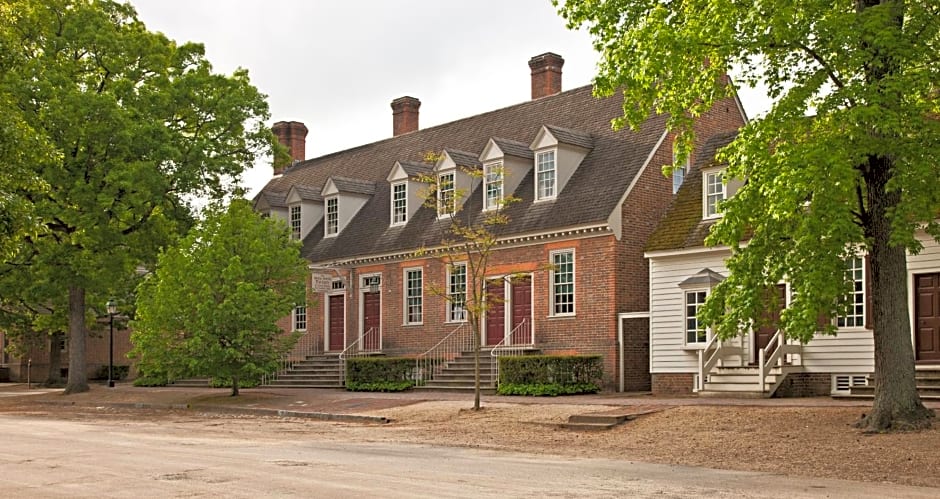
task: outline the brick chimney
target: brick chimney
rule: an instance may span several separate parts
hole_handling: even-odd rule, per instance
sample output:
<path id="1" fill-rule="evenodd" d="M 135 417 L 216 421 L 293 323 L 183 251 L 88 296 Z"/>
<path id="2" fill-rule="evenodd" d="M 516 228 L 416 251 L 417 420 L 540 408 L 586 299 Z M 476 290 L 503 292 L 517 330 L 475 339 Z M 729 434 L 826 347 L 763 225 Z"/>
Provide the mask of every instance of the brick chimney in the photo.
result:
<path id="1" fill-rule="evenodd" d="M 419 127 L 419 113 L 420 101 L 415 97 L 403 96 L 392 101 L 391 106 L 393 113 L 393 136 L 397 136 L 403 134 L 417 131 Z"/>
<path id="2" fill-rule="evenodd" d="M 564 63 L 564 59 L 558 54 L 548 52 L 537 56 L 530 59 L 528 64 L 531 70 L 531 82 L 532 100 L 556 94 L 562 91 L 562 67 Z"/>
<path id="3" fill-rule="evenodd" d="M 308 129 L 302 122 L 292 121 L 289 122 L 281 121 L 273 125 L 272 130 L 281 144 L 288 148 L 293 163 L 305 160 L 305 139 L 308 133 Z M 276 175 L 283 173 L 288 164 L 280 167 L 276 167 L 274 173 Z"/>

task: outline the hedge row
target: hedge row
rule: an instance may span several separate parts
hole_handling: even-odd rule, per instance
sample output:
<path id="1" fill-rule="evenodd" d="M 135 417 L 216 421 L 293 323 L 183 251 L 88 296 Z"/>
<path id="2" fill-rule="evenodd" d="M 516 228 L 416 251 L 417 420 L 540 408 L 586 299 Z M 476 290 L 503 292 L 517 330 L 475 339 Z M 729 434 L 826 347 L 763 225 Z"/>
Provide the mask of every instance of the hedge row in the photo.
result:
<path id="1" fill-rule="evenodd" d="M 408 390 L 414 386 L 412 375 L 415 365 L 414 359 L 406 358 L 364 357 L 346 359 L 346 389 L 350 391 L 378 391 L 387 392 Z"/>
<path id="2" fill-rule="evenodd" d="M 499 372 L 498 393 L 502 395 L 523 395 L 550 396 L 599 392 L 603 374 L 602 356 L 597 355 L 527 355 L 525 356 L 499 357 Z"/>

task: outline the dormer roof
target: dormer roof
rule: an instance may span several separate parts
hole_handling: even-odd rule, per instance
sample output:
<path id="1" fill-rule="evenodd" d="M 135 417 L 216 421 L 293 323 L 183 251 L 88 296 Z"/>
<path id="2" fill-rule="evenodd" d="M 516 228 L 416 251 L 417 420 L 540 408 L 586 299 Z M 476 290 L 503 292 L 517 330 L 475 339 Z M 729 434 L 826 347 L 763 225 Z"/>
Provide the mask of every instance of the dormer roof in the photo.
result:
<path id="1" fill-rule="evenodd" d="M 375 183 L 376 182 L 337 176 L 333 176 L 328 179 L 322 192 L 325 197 L 339 193 L 345 193 L 366 195 L 371 196 L 376 192 Z"/>
<path id="2" fill-rule="evenodd" d="M 527 144 L 518 141 L 493 137 L 487 144 L 480 156 L 481 160 L 492 155 L 492 148 L 497 147 L 503 156 L 512 156 L 525 159 L 534 159 L 534 154 Z"/>
<path id="3" fill-rule="evenodd" d="M 585 132 L 580 131 L 568 128 L 550 125 L 546 125 L 541 128 L 530 146 L 531 149 L 538 149 L 547 144 L 566 144 L 589 150 L 594 147 L 594 141 L 591 135 Z"/>
<path id="4" fill-rule="evenodd" d="M 322 202 L 323 200 L 320 189 L 315 187 L 300 185 L 294 185 L 288 193 L 286 197 L 292 201 L 295 199 L 301 201 L 307 201 Z"/>
<path id="5" fill-rule="evenodd" d="M 268 192 L 262 191 L 254 201 L 254 209 L 264 211 L 270 209 L 285 208 L 287 207 L 286 198 L 288 193 Z"/>
<path id="6" fill-rule="evenodd" d="M 449 170 L 457 167 L 479 169 L 482 165 L 478 158 L 478 155 L 464 151 L 449 148 L 445 148 L 442 152 L 442 157 L 438 161 L 434 168 L 435 171 Z"/>
<path id="7" fill-rule="evenodd" d="M 386 177 L 386 181 L 391 182 L 399 181 L 407 179 L 415 179 L 423 175 L 427 175 L 433 173 L 433 166 L 424 163 L 413 161 L 397 161 L 388 176 Z"/>

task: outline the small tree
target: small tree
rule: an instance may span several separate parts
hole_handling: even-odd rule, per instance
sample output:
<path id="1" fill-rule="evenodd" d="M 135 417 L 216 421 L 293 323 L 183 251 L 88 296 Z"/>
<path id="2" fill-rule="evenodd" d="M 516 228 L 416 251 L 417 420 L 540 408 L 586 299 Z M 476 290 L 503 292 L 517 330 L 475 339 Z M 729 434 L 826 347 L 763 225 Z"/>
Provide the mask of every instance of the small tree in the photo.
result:
<path id="1" fill-rule="evenodd" d="M 178 247 L 170 249 L 160 255 L 155 273 L 146 278 L 138 289 L 137 318 L 132 325 L 135 330 L 132 336 L 135 347 L 131 354 L 139 359 L 140 371 L 146 375 L 183 376 L 206 375 L 232 381 L 232 396 L 238 395 L 240 380 L 254 378 L 275 369 L 277 360 L 294 345 L 296 335 L 283 335 L 276 322 L 291 312 L 296 305 L 304 303 L 306 262 L 299 254 L 299 242 L 291 240 L 284 223 L 262 217 L 253 211 L 248 200 L 236 199 L 225 209 L 217 206 L 209 208 L 206 218 L 191 231 Z"/>
<path id="2" fill-rule="evenodd" d="M 423 175 L 419 179 L 429 187 L 421 193 L 424 206 L 437 212 L 442 219 L 440 244 L 432 248 L 422 248 L 417 255 L 432 254 L 446 265 L 452 274 L 456 264 L 465 265 L 466 286 L 462 294 L 450 294 L 445 282 L 443 287 L 430 286 L 430 292 L 443 298 L 453 306 L 462 308 L 472 335 L 472 344 L 474 355 L 474 410 L 480 410 L 481 380 L 480 375 L 481 327 L 488 308 L 499 298 L 487 295 L 486 278 L 490 270 L 490 263 L 502 231 L 511 222 L 505 211 L 507 206 L 519 200 L 515 196 L 502 194 L 506 171 L 501 165 L 489 167 L 485 170 L 470 166 L 458 165 L 452 180 L 443 180 L 436 175 Z M 463 202 L 485 178 L 491 183 L 500 185 L 498 195 L 487 196 L 485 209 L 476 213 L 463 209 Z M 469 185 L 463 188 L 457 185 L 457 170 L 470 178 Z M 428 152 L 425 157 L 426 162 L 437 163 L 443 156 Z"/>

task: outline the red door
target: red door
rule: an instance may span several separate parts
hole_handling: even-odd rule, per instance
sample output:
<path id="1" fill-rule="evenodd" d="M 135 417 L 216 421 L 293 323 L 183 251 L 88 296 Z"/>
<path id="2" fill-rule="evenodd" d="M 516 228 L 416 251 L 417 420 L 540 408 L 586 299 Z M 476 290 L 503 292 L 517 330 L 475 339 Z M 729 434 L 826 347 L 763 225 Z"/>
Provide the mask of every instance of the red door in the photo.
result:
<path id="1" fill-rule="evenodd" d="M 914 275 L 915 287 L 915 355 L 917 361 L 935 362 L 940 360 L 940 272 L 939 273 Z"/>
<path id="2" fill-rule="evenodd" d="M 763 314 L 763 320 L 764 324 L 755 332 L 754 358 L 757 359 L 759 350 L 767 347 L 770 341 L 779 328 L 779 324 L 781 313 L 786 305 L 786 286 L 783 284 L 779 284 L 773 289 L 768 291 L 768 295 L 767 304 Z M 776 304 L 773 304 L 772 293 L 776 294 Z"/>
<path id="3" fill-rule="evenodd" d="M 515 345 L 532 344 L 531 324 L 532 308 L 531 277 L 516 278 L 512 281 L 511 302 L 511 330 L 513 333 L 511 339 L 511 344 Z"/>
<path id="4" fill-rule="evenodd" d="M 381 308 L 380 303 L 380 292 L 369 292 L 363 294 L 363 312 L 364 316 L 363 321 L 363 338 L 361 342 L 361 350 L 380 350 L 380 312 Z"/>
<path id="5" fill-rule="evenodd" d="M 345 320 L 345 304 L 343 295 L 332 295 L 328 297 L 329 305 L 329 327 L 328 350 L 333 351 L 340 351 L 344 349 Z"/>
<path id="6" fill-rule="evenodd" d="M 502 341 L 505 336 L 505 310 L 504 287 L 503 280 L 499 279 L 487 282 L 487 298 L 486 319 L 485 323 L 486 329 L 486 345 L 494 346 Z"/>

